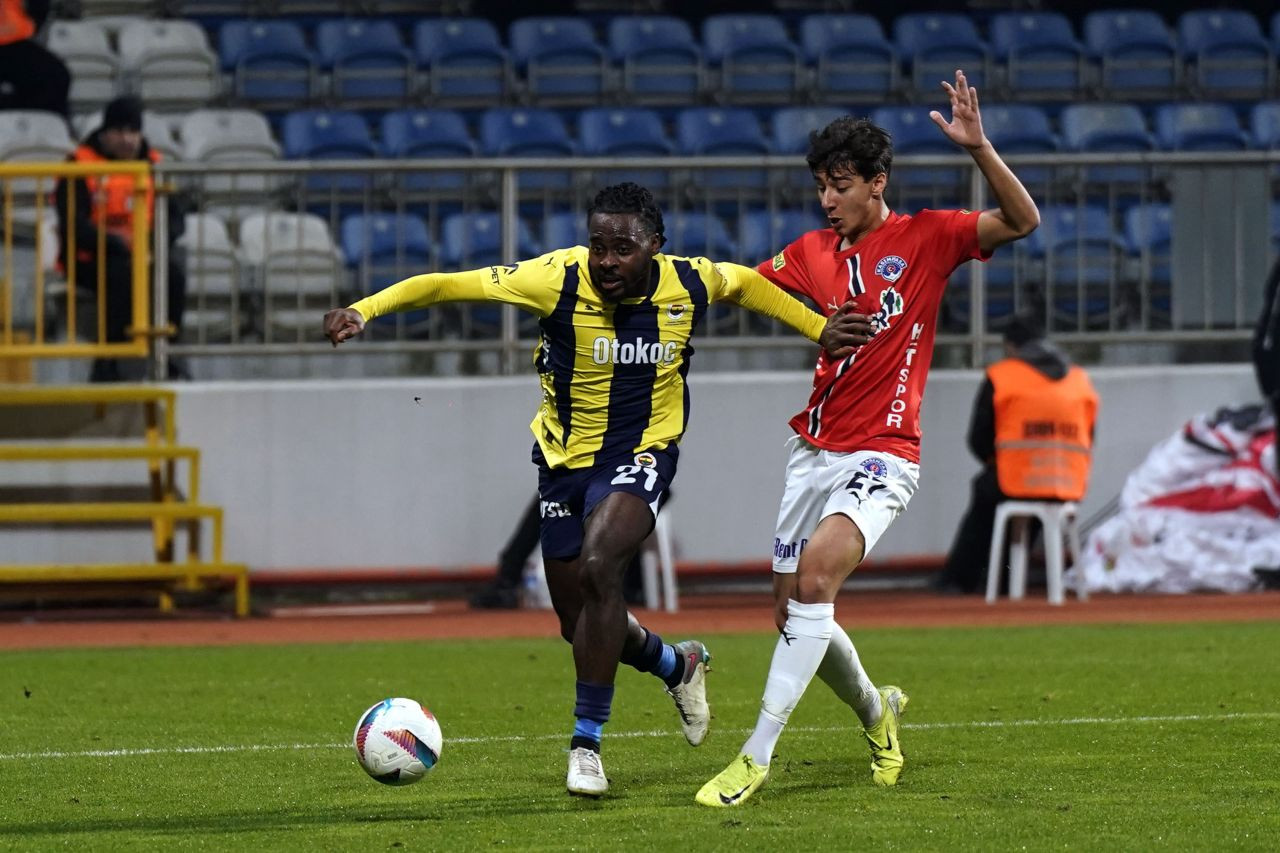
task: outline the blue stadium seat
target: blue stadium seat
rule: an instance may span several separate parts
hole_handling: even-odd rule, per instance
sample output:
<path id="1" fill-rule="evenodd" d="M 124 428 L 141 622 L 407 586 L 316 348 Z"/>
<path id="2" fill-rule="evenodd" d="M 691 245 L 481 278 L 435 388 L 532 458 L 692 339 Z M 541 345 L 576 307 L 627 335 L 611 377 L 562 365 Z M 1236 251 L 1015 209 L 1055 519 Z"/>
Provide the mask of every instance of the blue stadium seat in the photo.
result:
<path id="1" fill-rule="evenodd" d="M 1266 101 L 1253 105 L 1250 114 L 1250 128 L 1254 147 L 1261 149 L 1280 149 L 1280 101 Z"/>
<path id="2" fill-rule="evenodd" d="M 738 224 L 740 256 L 744 264 L 752 265 L 774 256 L 796 239 L 808 231 L 824 228 L 827 224 L 821 217 L 817 207 L 779 210 L 772 212 L 765 210 L 748 211 L 741 216 Z"/>
<path id="3" fill-rule="evenodd" d="M 911 86 L 915 93 L 935 98 L 942 95 L 939 81 L 954 82 L 954 69 L 962 69 L 971 85 L 983 89 L 990 77 L 990 51 L 980 37 L 972 19 L 967 14 L 951 13 L 908 13 L 895 18 L 892 29 L 899 54 L 909 63 Z"/>
<path id="4" fill-rule="evenodd" d="M 922 154 L 935 155 L 939 154 L 954 155 L 961 153 L 960 149 L 947 138 L 929 117 L 930 108 L 910 106 L 888 106 L 874 110 L 871 117 L 873 123 L 887 131 L 891 136 L 895 155 Z M 933 188 L 954 188 L 964 180 L 967 171 L 959 167 L 914 167 L 895 169 L 891 177 L 891 184 L 910 189 Z"/>
<path id="5" fill-rule="evenodd" d="M 800 26 L 800 45 L 807 62 L 816 68 L 816 94 L 822 100 L 879 101 L 896 93 L 901 85 L 898 55 L 886 36 L 880 23 L 874 17 L 864 14 L 816 14 L 804 17 Z"/>
<path id="6" fill-rule="evenodd" d="M 1088 80 L 1088 66 L 1083 46 L 1076 38 L 1070 22 L 1063 14 L 1052 12 L 1008 12 L 995 15 L 990 22 L 991 45 L 996 58 L 1006 65 L 1006 85 L 1014 97 L 1042 100 L 1075 98 L 1084 90 Z"/>
<path id="7" fill-rule="evenodd" d="M 1139 288 L 1145 281 L 1147 293 L 1146 305 L 1166 322 L 1170 311 L 1172 218 L 1171 206 L 1164 203 L 1147 203 L 1131 206 L 1124 214 L 1124 237 L 1135 268 L 1133 278 L 1139 281 Z"/>
<path id="8" fill-rule="evenodd" d="M 665 231 L 668 241 L 662 252 L 672 255 L 688 257 L 706 257 L 715 261 L 730 261 L 737 257 L 736 245 L 723 221 L 714 214 L 698 211 L 678 211 L 664 217 Z"/>
<path id="9" fill-rule="evenodd" d="M 487 20 L 478 18 L 428 18 L 418 22 L 413 28 L 413 54 L 418 66 L 426 71 L 429 94 L 433 102 L 455 104 L 491 104 L 506 97 L 510 89 L 511 73 L 508 55 L 493 24 Z"/>
<path id="10" fill-rule="evenodd" d="M 368 126 L 360 114 L 352 111 L 302 110 L 286 114 L 283 120 L 281 135 L 285 157 L 290 159 L 333 160 L 373 158 L 379 156 Z M 307 176 L 302 183 L 311 192 L 349 196 L 366 191 L 371 185 L 369 175 L 361 173 L 315 173 Z M 323 213 L 312 206 L 313 212 Z"/>
<path id="11" fill-rule="evenodd" d="M 586 218 L 584 214 L 570 211 L 553 213 L 543 218 L 542 237 L 542 252 L 548 252 L 556 249 L 584 245 L 587 240 Z"/>
<path id="12" fill-rule="evenodd" d="M 349 18 L 323 21 L 316 27 L 315 38 L 321 67 L 331 74 L 333 97 L 340 101 L 400 102 L 410 95 L 413 70 L 413 63 L 397 29 L 390 21 Z"/>
<path id="13" fill-rule="evenodd" d="M 606 92 L 607 58 L 587 20 L 573 17 L 537 16 L 514 20 L 509 29 L 509 43 L 515 64 L 525 77 L 528 94 L 540 105 L 598 103 Z"/>
<path id="14" fill-rule="evenodd" d="M 677 114 L 675 125 L 677 152 L 684 155 L 700 156 L 768 155 L 770 149 L 759 121 L 753 112 L 744 108 L 695 107 L 682 110 Z M 702 186 L 711 189 L 760 189 L 767 186 L 769 177 L 765 171 L 758 169 L 724 169 L 707 171 L 702 177 Z"/>
<path id="15" fill-rule="evenodd" d="M 479 138 L 482 153 L 487 156 L 531 157 L 566 157 L 575 155 L 575 147 L 563 120 L 555 111 L 539 108 L 491 108 L 480 115 Z M 520 189 L 543 190 L 566 190 L 572 181 L 569 172 L 538 170 L 529 170 L 519 176 Z"/>
<path id="16" fill-rule="evenodd" d="M 1248 139 L 1241 129 L 1234 111 L 1226 104 L 1209 102 L 1164 104 L 1156 108 L 1154 122 L 1157 143 L 1164 149 L 1179 151 L 1205 151 L 1242 150 L 1248 147 Z"/>
<path id="17" fill-rule="evenodd" d="M 1172 33 L 1156 11 L 1133 9 L 1089 12 L 1084 18 L 1083 31 L 1086 48 L 1100 61 L 1100 86 L 1108 97 L 1171 97 L 1180 81 L 1180 64 Z"/>
<path id="18" fill-rule="evenodd" d="M 1204 9 L 1184 12 L 1178 19 L 1178 33 L 1183 56 L 1188 65 L 1188 75 L 1193 86 L 1205 97 L 1258 97 L 1269 91 L 1275 77 L 1274 57 L 1257 20 L 1250 12 L 1230 9 Z"/>
<path id="19" fill-rule="evenodd" d="M 660 116 L 652 110 L 643 108 L 591 108 L 582 111 L 578 118 L 580 151 L 585 156 L 621 157 L 634 156 L 660 157 L 672 154 L 674 145 L 665 132 Z M 601 185 L 632 181 L 655 191 L 668 187 L 670 183 L 670 170 L 662 168 L 599 171 L 595 175 L 595 182 Z"/>
<path id="20" fill-rule="evenodd" d="M 500 214 L 493 212 L 463 212 L 447 216 L 442 223 L 440 255 L 443 270 L 470 270 L 502 264 L 507 261 L 502 254 L 502 228 Z M 465 315 L 467 324 L 466 332 L 493 332 L 501 325 L 501 306 L 475 305 L 469 307 Z M 519 261 L 535 257 L 539 254 L 537 246 L 525 222 L 517 219 L 516 255 L 511 261 Z"/>
<path id="21" fill-rule="evenodd" d="M 1117 301 L 1122 277 L 1122 262 L 1126 252 L 1126 245 L 1112 225 L 1108 209 L 1100 205 L 1046 205 L 1041 207 L 1041 225 L 1027 240 L 1032 256 L 1043 261 L 1045 292 L 1057 320 L 1070 328 L 1099 328 L 1109 325 L 1111 312 Z"/>
<path id="22" fill-rule="evenodd" d="M 982 106 L 982 123 L 987 136 L 1002 155 L 1051 153 L 1059 150 L 1059 143 L 1052 131 L 1047 113 L 1039 107 L 1019 104 L 1007 105 Z M 1054 176 L 1054 169 L 1050 166 L 1018 166 L 1013 169 L 1025 184 L 1044 184 Z"/>
<path id="23" fill-rule="evenodd" d="M 721 14 L 708 16 L 702 24 L 703 43 L 708 63 L 719 69 L 718 94 L 727 101 L 734 103 L 772 103 L 793 101 L 800 88 L 802 66 L 798 49 L 791 41 L 780 17 L 764 14 Z"/>
<path id="24" fill-rule="evenodd" d="M 618 16 L 609 19 L 607 35 L 609 51 L 622 70 L 622 91 L 629 102 L 639 104 L 694 104 L 703 90 L 705 70 L 701 50 L 688 23 L 673 16 L 652 15 Z"/>
<path id="25" fill-rule="evenodd" d="M 1155 150 L 1156 144 L 1139 109 L 1131 104 L 1110 103 L 1070 104 L 1061 113 L 1060 118 L 1064 147 L 1068 151 L 1095 153 L 1147 152 Z M 1086 182 L 1107 183 L 1138 183 L 1146 180 L 1147 168 L 1140 166 L 1118 165 L 1091 165 L 1084 167 L 1083 175 Z"/>
<path id="26" fill-rule="evenodd" d="M 237 98 L 256 101 L 297 103 L 309 101 L 313 95 L 316 65 L 300 27 L 290 21 L 228 21 L 219 30 L 219 55 L 222 68 L 232 75 L 234 92 Z"/>
<path id="27" fill-rule="evenodd" d="M 433 249 L 425 222 L 415 215 L 383 212 L 353 214 L 344 218 L 340 226 L 340 246 L 348 266 L 393 266 L 401 269 L 404 276 L 423 270 L 430 262 Z"/>
<path id="28" fill-rule="evenodd" d="M 771 136 L 773 152 L 777 154 L 804 154 L 808 151 L 810 133 L 824 128 L 837 119 L 850 114 L 846 110 L 836 107 L 813 106 L 815 107 L 788 107 L 777 109 L 773 114 L 771 120 Z"/>
<path id="29" fill-rule="evenodd" d="M 397 158 L 445 158 L 470 157 L 475 154 L 475 145 L 459 112 L 441 109 L 396 110 L 386 113 L 381 120 L 380 139 L 386 156 Z M 396 175 L 396 181 L 399 189 L 411 192 L 425 192 L 457 190 L 467 186 L 467 174 L 460 171 L 425 171 Z"/>

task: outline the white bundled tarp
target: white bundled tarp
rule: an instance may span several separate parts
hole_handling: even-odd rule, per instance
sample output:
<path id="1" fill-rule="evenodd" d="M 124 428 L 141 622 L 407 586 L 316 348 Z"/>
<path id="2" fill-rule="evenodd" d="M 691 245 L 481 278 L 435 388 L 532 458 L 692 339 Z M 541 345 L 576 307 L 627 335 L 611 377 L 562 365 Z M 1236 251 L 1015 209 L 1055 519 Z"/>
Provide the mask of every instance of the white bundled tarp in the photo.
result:
<path id="1" fill-rule="evenodd" d="M 1155 446 L 1141 465 L 1130 474 L 1119 498 L 1119 511 L 1090 534 L 1079 565 L 1089 591 L 1182 593 L 1194 591 L 1242 592 L 1259 585 L 1253 568 L 1280 568 L 1280 483 L 1276 471 L 1275 419 L 1261 406 L 1247 406 L 1196 416 L 1176 433 Z"/>

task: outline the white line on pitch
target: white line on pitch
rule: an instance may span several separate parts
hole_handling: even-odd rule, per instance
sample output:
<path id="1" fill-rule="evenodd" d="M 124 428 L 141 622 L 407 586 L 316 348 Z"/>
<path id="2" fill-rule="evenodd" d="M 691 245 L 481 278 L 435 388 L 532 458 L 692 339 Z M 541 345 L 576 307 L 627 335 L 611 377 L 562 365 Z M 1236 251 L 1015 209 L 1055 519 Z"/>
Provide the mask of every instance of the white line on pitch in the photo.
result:
<path id="1" fill-rule="evenodd" d="M 1238 713 L 1185 715 L 1150 715 L 1131 717 L 1085 717 L 1058 719 L 1037 719 L 915 723 L 902 723 L 903 728 L 915 730 L 938 730 L 976 728 L 1003 728 L 1160 723 L 1177 723 L 1280 718 L 1280 712 L 1242 712 Z M 0 761 L 11 760 L 145 756 L 153 755 L 208 754 L 351 748 L 351 743 L 311 743 L 104 749 L 100 750 L 0 753 Z M 552 734 L 446 738 L 446 745 L 545 741 L 564 739 L 565 733 Z M 675 734 L 675 729 L 661 730 L 610 732 L 608 738 L 647 738 L 668 737 Z M 835 727 L 792 727 L 789 731 L 805 733 L 831 733 L 849 730 L 853 726 Z M 727 732 L 746 735 L 751 729 L 739 728 Z"/>

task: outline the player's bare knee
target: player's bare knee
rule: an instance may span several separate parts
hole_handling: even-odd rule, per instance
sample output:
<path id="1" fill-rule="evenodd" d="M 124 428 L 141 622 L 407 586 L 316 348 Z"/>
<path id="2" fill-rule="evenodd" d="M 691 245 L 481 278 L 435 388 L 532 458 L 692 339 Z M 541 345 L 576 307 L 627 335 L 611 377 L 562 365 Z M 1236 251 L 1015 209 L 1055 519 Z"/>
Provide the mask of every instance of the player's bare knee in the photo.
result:
<path id="1" fill-rule="evenodd" d="M 622 596 L 622 572 L 618 570 L 615 562 L 603 556 L 596 555 L 584 556 L 579 566 L 579 580 L 581 593 L 584 601 L 602 601 Z"/>

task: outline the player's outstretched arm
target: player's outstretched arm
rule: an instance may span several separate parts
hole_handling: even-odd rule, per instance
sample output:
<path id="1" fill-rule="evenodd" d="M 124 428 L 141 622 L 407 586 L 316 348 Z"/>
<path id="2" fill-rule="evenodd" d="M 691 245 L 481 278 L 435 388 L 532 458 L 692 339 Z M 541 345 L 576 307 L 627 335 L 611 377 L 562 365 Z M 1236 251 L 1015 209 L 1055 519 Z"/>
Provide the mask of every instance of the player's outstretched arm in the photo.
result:
<path id="1" fill-rule="evenodd" d="M 944 81 L 941 85 L 950 98 L 952 117 L 948 123 L 939 111 L 931 111 L 930 117 L 950 140 L 966 149 L 974 159 L 989 185 L 998 208 L 980 213 L 977 226 L 980 249 L 988 252 L 999 246 L 1027 236 L 1039 226 L 1039 210 L 1024 186 L 995 150 L 982 128 L 977 89 L 969 86 L 962 70 L 956 70 L 954 86 Z"/>
<path id="2" fill-rule="evenodd" d="M 833 358 L 843 357 L 870 340 L 871 330 L 869 319 L 864 315 L 853 313 L 851 304 L 844 305 L 828 319 L 822 317 L 775 285 L 754 269 L 731 263 L 716 264 L 724 278 L 724 287 L 719 297 L 756 313 L 782 321 L 822 346 Z"/>

